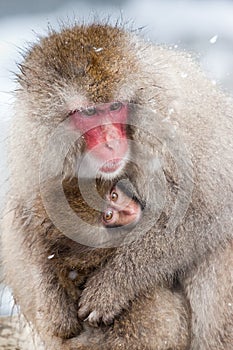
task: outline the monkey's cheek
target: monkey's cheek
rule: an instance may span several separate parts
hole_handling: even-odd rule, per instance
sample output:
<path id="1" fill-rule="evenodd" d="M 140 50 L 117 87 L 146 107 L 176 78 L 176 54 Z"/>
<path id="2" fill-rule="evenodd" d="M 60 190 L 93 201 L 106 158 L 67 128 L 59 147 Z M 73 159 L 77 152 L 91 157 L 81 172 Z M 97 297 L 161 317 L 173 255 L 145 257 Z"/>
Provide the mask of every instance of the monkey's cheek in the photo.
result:
<path id="1" fill-rule="evenodd" d="M 141 209 L 136 213 L 135 214 L 131 219 L 131 222 L 129 224 L 129 228 L 133 228 L 134 227 L 138 224 L 142 217 L 142 213 Z"/>

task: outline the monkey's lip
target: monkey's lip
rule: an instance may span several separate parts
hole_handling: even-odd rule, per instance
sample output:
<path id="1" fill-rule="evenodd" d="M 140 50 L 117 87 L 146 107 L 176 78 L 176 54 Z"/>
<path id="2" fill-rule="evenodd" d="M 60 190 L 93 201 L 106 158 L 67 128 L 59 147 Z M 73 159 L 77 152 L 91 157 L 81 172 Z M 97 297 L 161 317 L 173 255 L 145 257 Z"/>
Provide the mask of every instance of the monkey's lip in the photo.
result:
<path id="1" fill-rule="evenodd" d="M 104 164 L 100 169 L 101 172 L 110 173 L 115 171 L 119 168 L 120 168 L 122 164 L 122 160 L 120 159 L 114 159 L 112 160 L 111 160 L 105 163 Z"/>

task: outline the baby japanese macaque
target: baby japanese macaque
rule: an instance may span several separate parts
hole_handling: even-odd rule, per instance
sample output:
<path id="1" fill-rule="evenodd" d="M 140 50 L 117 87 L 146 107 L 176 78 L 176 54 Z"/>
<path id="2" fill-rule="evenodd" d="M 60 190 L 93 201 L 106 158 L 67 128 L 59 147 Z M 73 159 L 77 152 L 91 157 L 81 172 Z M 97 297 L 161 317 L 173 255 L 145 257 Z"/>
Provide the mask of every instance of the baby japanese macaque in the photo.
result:
<path id="1" fill-rule="evenodd" d="M 103 223 L 106 227 L 110 227 L 127 226 L 126 228 L 131 228 L 139 222 L 142 212 L 141 206 L 139 202 L 135 198 L 127 196 L 126 193 L 117 186 L 111 190 L 109 194 L 107 194 L 106 199 L 109 205 L 107 207 L 104 211 L 103 216 Z"/>

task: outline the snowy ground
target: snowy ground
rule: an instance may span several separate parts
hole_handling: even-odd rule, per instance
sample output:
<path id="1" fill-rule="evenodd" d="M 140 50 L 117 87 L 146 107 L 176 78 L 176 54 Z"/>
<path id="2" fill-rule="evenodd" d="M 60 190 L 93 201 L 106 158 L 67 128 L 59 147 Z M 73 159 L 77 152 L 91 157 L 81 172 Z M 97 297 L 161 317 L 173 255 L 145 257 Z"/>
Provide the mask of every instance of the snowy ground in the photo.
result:
<path id="1" fill-rule="evenodd" d="M 68 2 L 62 7 L 44 15 L 2 17 L 0 21 L 0 169 L 1 173 L 0 188 L 0 210 L 4 192 L 6 188 L 5 184 L 7 176 L 5 141 L 7 135 L 11 111 L 12 96 L 8 93 L 14 89 L 13 74 L 16 70 L 15 62 L 22 60 L 17 49 L 23 46 L 27 48 L 27 42 L 35 40 L 35 32 L 42 35 L 46 33 L 46 28 L 48 23 L 58 28 L 58 18 L 66 21 L 67 17 L 84 20 L 89 23 L 97 14 L 99 18 L 106 17 L 110 14 L 113 22 L 121 16 L 124 23 L 128 19 L 132 19 L 135 27 L 145 27 L 144 36 L 158 43 L 163 43 L 183 49 L 194 51 L 199 56 L 201 64 L 209 76 L 227 90 L 233 93 L 233 2 L 225 0 L 211 1 L 205 0 L 201 1 L 187 0 L 157 0 L 129 0 L 122 9 L 114 7 L 106 6 L 91 9 L 84 3 Z M 9 299 L 8 294 L 4 293 L 4 297 L 0 306 L 0 314 L 9 313 Z"/>

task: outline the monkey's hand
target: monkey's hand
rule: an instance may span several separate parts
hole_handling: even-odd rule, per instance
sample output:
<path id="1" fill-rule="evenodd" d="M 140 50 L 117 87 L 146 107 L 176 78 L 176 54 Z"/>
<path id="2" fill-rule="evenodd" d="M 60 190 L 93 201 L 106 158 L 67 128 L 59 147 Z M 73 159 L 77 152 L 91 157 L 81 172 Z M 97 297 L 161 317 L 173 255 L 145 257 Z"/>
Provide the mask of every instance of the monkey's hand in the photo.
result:
<path id="1" fill-rule="evenodd" d="M 80 298 L 79 305 L 79 310 L 78 314 L 81 319 L 85 319 L 91 325 L 95 327 L 100 323 L 107 325 L 111 324 L 116 316 L 120 314 L 123 309 L 127 308 L 130 299 L 128 297 L 129 295 L 128 290 L 125 294 L 126 289 L 122 289 L 116 284 L 114 279 L 111 279 L 112 273 L 109 276 L 108 269 L 106 269 L 101 271 L 96 275 L 89 279 L 83 292 Z M 128 281 L 126 281 L 125 288 L 129 287 Z M 121 279 L 121 286 L 123 284 Z M 132 294 L 134 294 L 132 290 Z"/>

